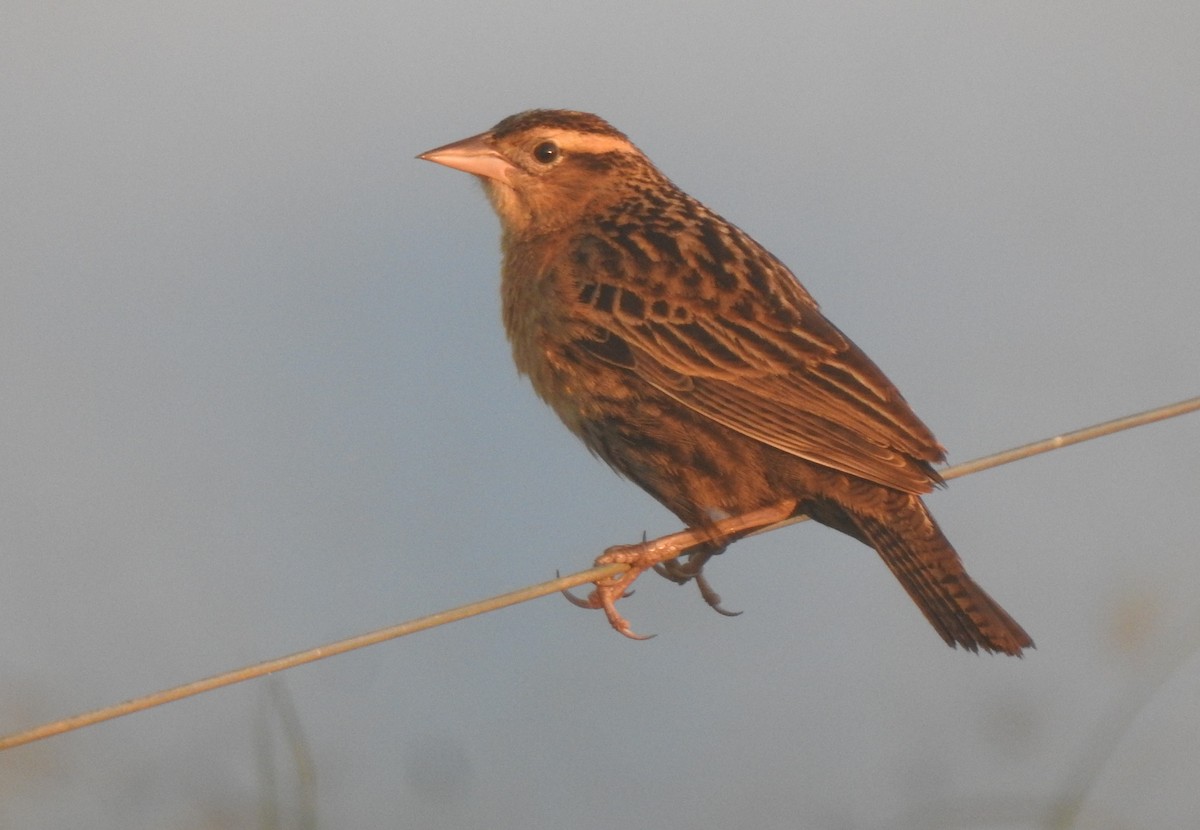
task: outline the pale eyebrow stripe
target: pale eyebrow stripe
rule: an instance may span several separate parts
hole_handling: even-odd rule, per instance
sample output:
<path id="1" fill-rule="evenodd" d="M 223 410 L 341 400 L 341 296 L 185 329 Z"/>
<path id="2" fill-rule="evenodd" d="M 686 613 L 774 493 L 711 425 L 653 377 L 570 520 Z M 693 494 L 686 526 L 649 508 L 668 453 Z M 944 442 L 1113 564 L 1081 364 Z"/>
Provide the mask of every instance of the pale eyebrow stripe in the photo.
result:
<path id="1" fill-rule="evenodd" d="M 590 133 L 585 133 L 569 130 L 549 130 L 544 135 L 550 139 L 561 139 L 560 143 L 565 147 L 573 150 L 599 154 L 617 151 L 629 152 L 633 149 L 632 144 L 626 139 L 614 136 Z"/>

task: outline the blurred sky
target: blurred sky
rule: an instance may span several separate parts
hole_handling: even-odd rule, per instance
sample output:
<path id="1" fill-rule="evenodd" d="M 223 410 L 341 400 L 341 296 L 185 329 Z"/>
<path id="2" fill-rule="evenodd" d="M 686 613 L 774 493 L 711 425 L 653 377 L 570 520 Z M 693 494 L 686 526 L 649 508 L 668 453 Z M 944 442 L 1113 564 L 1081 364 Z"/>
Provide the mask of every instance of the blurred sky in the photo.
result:
<path id="1" fill-rule="evenodd" d="M 833 320 L 882 365 L 958 461 L 1200 392 L 1200 8 L 1194 2 L 538 3 L 17 3 L 2 12 L 0 51 L 0 729 L 7 732 L 580 569 L 606 546 L 678 529 L 670 514 L 584 452 L 514 373 L 498 318 L 497 223 L 471 178 L 413 158 L 531 106 L 597 111 L 625 132 L 678 184 L 751 233 L 796 271 Z M 0 827 L 251 827 L 272 804 L 283 827 L 299 827 L 305 802 L 283 718 L 293 705 L 315 770 L 315 811 L 322 827 L 825 828 L 1034 827 L 1081 787 L 1080 827 L 1180 827 L 1200 813 L 1200 600 L 1200 417 L 1190 416 L 957 481 L 929 503 L 977 579 L 1033 634 L 1039 648 L 1020 661 L 947 650 L 874 554 L 831 530 L 805 525 L 741 543 L 710 567 L 712 582 L 739 619 L 718 617 L 688 589 L 648 576 L 622 610 L 651 643 L 628 642 L 591 614 L 554 597 L 286 673 L 275 689 L 256 681 L 0 755 Z M 1129 723 L 1113 750 L 1104 736 Z"/>

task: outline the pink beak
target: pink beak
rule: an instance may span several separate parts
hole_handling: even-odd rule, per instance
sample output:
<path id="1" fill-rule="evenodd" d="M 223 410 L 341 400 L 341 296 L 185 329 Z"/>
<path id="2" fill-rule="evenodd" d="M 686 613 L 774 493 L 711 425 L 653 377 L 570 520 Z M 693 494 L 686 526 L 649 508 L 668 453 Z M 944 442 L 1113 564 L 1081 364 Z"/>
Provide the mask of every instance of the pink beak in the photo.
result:
<path id="1" fill-rule="evenodd" d="M 418 158 L 437 163 L 481 177 L 507 183 L 508 174 L 515 169 L 514 165 L 493 147 L 490 133 L 483 133 L 421 153 Z"/>

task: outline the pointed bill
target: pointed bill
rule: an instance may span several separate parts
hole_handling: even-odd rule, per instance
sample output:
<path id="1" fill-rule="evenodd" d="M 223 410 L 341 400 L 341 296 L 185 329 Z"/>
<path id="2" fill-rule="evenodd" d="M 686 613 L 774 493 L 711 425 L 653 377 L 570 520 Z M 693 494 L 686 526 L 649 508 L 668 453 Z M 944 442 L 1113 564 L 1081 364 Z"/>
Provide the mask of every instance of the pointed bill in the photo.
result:
<path id="1" fill-rule="evenodd" d="M 493 147 L 490 133 L 482 133 L 420 154 L 418 158 L 440 164 L 478 176 L 506 183 L 509 172 L 515 169 L 514 165 Z"/>

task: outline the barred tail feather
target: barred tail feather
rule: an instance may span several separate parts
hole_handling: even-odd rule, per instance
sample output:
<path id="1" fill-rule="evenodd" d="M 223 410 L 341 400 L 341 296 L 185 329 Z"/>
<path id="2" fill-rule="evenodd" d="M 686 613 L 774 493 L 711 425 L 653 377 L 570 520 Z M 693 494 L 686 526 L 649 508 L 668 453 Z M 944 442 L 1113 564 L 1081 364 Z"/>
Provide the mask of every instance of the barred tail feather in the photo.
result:
<path id="1" fill-rule="evenodd" d="M 980 650 L 1020 656 L 1023 649 L 1034 645 L 1028 634 L 968 576 L 956 552 L 917 496 L 905 496 L 905 507 L 885 521 L 846 510 L 863 539 L 875 549 L 946 643 L 975 652 Z"/>

